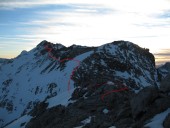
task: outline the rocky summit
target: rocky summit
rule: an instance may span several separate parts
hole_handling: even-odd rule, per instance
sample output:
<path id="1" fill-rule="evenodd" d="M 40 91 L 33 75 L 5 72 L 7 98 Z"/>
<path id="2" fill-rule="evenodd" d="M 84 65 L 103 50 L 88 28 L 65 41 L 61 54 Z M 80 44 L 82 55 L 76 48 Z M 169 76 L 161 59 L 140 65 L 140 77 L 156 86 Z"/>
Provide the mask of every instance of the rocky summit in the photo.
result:
<path id="1" fill-rule="evenodd" d="M 6 60 L 5 63 L 1 63 L 0 70 L 0 114 L 0 127 L 9 128 L 17 128 L 21 127 L 30 128 L 153 128 L 158 127 L 170 128 L 170 83 L 169 78 L 170 78 L 168 66 L 160 67 L 158 70 L 155 66 L 155 60 L 153 54 L 149 53 L 149 49 L 142 48 L 137 45 L 127 41 L 116 41 L 97 47 L 90 47 L 75 45 L 67 47 L 61 44 L 54 44 L 44 40 L 33 49 L 29 51 L 24 51 L 17 57 L 11 60 Z"/>

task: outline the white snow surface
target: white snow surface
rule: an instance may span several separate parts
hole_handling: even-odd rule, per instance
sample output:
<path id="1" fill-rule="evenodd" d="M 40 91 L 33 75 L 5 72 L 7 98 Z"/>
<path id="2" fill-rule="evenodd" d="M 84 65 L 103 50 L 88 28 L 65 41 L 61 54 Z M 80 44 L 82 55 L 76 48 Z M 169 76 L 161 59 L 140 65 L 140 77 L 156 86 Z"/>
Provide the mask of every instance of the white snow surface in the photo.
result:
<path id="1" fill-rule="evenodd" d="M 90 115 L 89 117 L 82 121 L 80 122 L 84 124 L 83 125 L 75 127 L 73 128 L 84 128 L 82 127 L 91 122 L 91 118 L 92 118 Z"/>
<path id="2" fill-rule="evenodd" d="M 83 128 L 84 124 L 83 126 L 78 126 L 73 128 Z"/>
<path id="3" fill-rule="evenodd" d="M 110 126 L 112 127 L 108 127 L 111 128 L 117 128 L 114 126 Z"/>
<path id="4" fill-rule="evenodd" d="M 110 111 L 108 109 L 104 109 L 103 112 L 105 114 L 106 114 Z"/>
<path id="5" fill-rule="evenodd" d="M 156 115 L 152 118 L 150 123 L 149 123 L 144 126 L 151 128 L 165 128 L 163 126 L 163 122 L 168 114 L 170 113 L 170 108 L 165 111 L 161 113 Z"/>
<path id="6" fill-rule="evenodd" d="M 73 70 L 78 64 L 78 63 L 72 60 L 66 62 L 66 67 L 62 70 L 61 71 L 57 69 L 58 65 L 51 71 L 50 72 L 50 68 L 43 72 L 42 72 L 51 62 L 56 61 L 51 58 L 47 54 L 43 55 L 39 54 L 37 49 L 34 49 L 26 53 L 27 52 L 25 52 L 20 55 L 11 63 L 4 65 L 2 65 L 0 72 L 0 90 L 2 91 L 0 97 L 0 101 L 2 101 L 7 102 L 5 106 L 0 108 L 0 127 L 10 122 L 15 119 L 19 118 L 23 112 L 28 113 L 33 107 L 35 103 L 43 101 L 46 97 L 51 95 L 52 94 L 56 93 L 56 96 L 51 98 L 46 101 L 49 102 L 49 108 L 59 104 L 66 105 L 73 101 L 68 101 L 74 89 L 74 83 L 71 79 L 70 82 L 70 91 L 68 88 L 68 82 L 70 78 L 70 76 Z M 76 60 L 82 61 L 93 53 L 93 51 L 91 51 L 80 55 L 74 58 Z M 10 85 L 3 85 L 3 82 L 10 79 L 13 80 L 8 84 Z M 51 91 L 49 87 L 51 83 L 54 83 L 58 86 L 54 87 Z M 13 106 L 11 111 L 7 110 L 7 104 L 9 104 Z M 55 62 L 54 64 L 50 67 L 55 66 Z"/>
<path id="7" fill-rule="evenodd" d="M 16 120 L 10 124 L 3 128 L 25 128 L 25 126 L 30 120 L 32 117 L 28 115 L 25 115 L 21 117 Z M 21 126 L 22 123 L 26 123 L 25 124 L 24 126 Z"/>
<path id="8" fill-rule="evenodd" d="M 66 106 L 70 103 L 73 103 L 75 101 L 69 101 L 70 97 L 71 99 L 71 94 L 73 93 L 74 89 L 69 90 L 71 91 L 66 91 L 62 93 L 57 96 L 51 98 L 47 100 L 47 103 L 49 103 L 48 108 L 50 108 L 60 104 Z"/>
<path id="9" fill-rule="evenodd" d="M 107 84 L 109 85 L 113 85 L 115 84 L 111 81 L 108 81 Z"/>
<path id="10" fill-rule="evenodd" d="M 80 122 L 83 123 L 84 125 L 90 123 L 91 122 L 91 118 L 92 118 L 90 115 L 89 117 L 82 121 Z"/>
<path id="11" fill-rule="evenodd" d="M 59 62 L 54 60 L 54 59 L 49 57 L 48 53 L 43 55 L 38 52 L 43 48 L 43 46 L 39 48 L 40 49 L 35 48 L 28 52 L 24 52 L 16 58 L 14 59 L 12 63 L 4 64 L 6 65 L 1 65 L 0 70 L 0 101 L 4 102 L 4 106 L 0 108 L 0 127 L 6 124 L 15 119 L 19 118 L 23 113 L 26 114 L 33 108 L 36 103 L 46 100 L 49 104 L 48 108 L 52 107 L 59 104 L 66 105 L 69 103 L 75 101 L 67 101 L 69 100 L 74 89 L 74 82 L 69 78 L 75 68 L 80 60 L 80 67 L 82 61 L 89 56 L 95 52 L 93 51 L 87 52 L 76 57 L 72 60 L 67 61 L 63 70 L 59 70 Z M 129 78 L 133 79 L 138 86 L 139 82 L 142 86 L 148 86 L 153 85 L 154 82 L 149 72 L 137 64 L 146 63 L 146 64 L 151 62 L 144 62 L 140 59 L 136 59 L 136 55 L 133 51 L 126 52 L 120 49 L 118 45 L 108 44 L 107 45 L 103 45 L 97 48 L 96 53 L 99 52 L 107 51 L 109 55 L 114 57 L 122 62 L 126 61 L 131 54 L 131 64 L 135 66 L 136 69 L 140 69 L 143 75 L 135 76 L 134 70 L 127 72 L 115 71 L 113 76 L 120 77 L 128 80 Z M 51 90 L 50 85 L 54 83 L 56 84 Z M 105 66 L 106 64 L 104 60 L 100 63 Z M 114 84 L 110 81 L 108 81 L 109 86 Z M 3 84 L 8 79 L 8 85 Z M 89 70 L 91 70 L 93 67 L 89 67 Z M 12 109 L 12 111 L 6 109 L 8 108 Z M 50 65 L 51 64 L 50 68 L 46 68 Z M 47 96 L 52 98 L 47 99 Z M 70 88 L 68 83 L 70 81 Z M 78 61 L 73 61 L 77 59 Z M 52 66 L 54 68 L 51 70 Z M 130 46 L 130 43 L 127 44 Z M 63 53 L 66 51 L 62 51 Z M 96 73 L 98 72 L 96 69 Z M 9 107 L 12 106 L 12 108 Z"/>

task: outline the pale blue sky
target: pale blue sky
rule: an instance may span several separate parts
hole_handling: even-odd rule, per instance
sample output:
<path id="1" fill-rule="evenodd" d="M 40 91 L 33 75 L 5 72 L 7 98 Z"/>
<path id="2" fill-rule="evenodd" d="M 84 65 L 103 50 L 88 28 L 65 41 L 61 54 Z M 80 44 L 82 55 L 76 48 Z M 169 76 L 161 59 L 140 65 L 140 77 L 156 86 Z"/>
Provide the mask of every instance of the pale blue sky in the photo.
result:
<path id="1" fill-rule="evenodd" d="M 154 53 L 164 53 L 166 50 L 166 56 L 163 54 L 156 55 L 156 58 L 159 58 L 160 61 L 167 59 L 166 61 L 170 60 L 169 53 L 170 55 L 170 1 L 168 0 L 1 0 L 0 3 L 0 57 L 6 58 L 10 58 L 15 57 L 23 50 L 30 50 L 43 40 L 47 40 L 54 43 L 61 43 L 64 45 L 69 46 L 73 44 L 85 45 L 92 46 L 96 46 L 116 40 L 127 40 L 135 43 L 143 47 L 147 47 Z"/>

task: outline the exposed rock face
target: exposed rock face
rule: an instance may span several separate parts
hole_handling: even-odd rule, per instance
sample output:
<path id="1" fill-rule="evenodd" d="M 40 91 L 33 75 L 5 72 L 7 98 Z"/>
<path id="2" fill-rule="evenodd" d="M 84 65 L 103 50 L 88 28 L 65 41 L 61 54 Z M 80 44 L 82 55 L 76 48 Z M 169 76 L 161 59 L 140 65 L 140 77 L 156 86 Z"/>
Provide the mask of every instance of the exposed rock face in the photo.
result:
<path id="1" fill-rule="evenodd" d="M 97 128 L 95 127 L 103 128 L 107 128 L 111 126 L 116 124 L 112 122 L 117 122 L 117 125 L 121 125 L 117 128 L 124 126 L 130 126 L 131 122 L 133 122 L 133 120 L 129 112 L 128 102 L 127 97 L 128 97 L 128 93 L 119 93 L 114 96 L 119 95 L 120 101 L 116 100 L 111 102 L 111 99 L 110 101 L 110 105 L 105 103 L 100 100 L 99 95 L 91 96 L 87 98 L 78 97 L 80 98 L 75 103 L 71 104 L 66 108 L 63 106 L 57 106 L 53 108 L 47 110 L 43 113 L 41 115 L 37 116 L 30 121 L 27 125 L 28 128 L 37 128 L 35 127 L 46 128 L 57 127 L 66 128 L 71 127 L 80 126 L 84 125 L 84 128 Z M 90 117 L 91 119 L 88 124 L 83 124 L 83 122 L 82 121 L 88 118 Z M 106 107 L 109 111 L 108 114 L 104 113 L 103 111 Z M 61 109 L 61 107 L 63 111 L 57 111 Z M 126 109 L 123 108 L 127 105 Z M 118 111 L 113 111 L 116 110 Z"/>
<path id="2" fill-rule="evenodd" d="M 142 90 L 136 95 L 131 99 L 131 103 L 132 113 L 134 117 L 134 118 L 138 119 L 141 118 L 144 113 L 147 113 L 147 111 L 151 104 L 158 96 L 158 90 L 154 87 L 147 87 Z"/>
<path id="3" fill-rule="evenodd" d="M 34 128 L 38 127 L 42 128 L 59 127 L 64 128 L 80 126 L 84 128 L 97 128 L 95 127 L 103 128 L 107 128 L 111 126 L 116 126 L 116 128 L 126 128 L 130 127 L 135 128 L 143 128 L 144 126 L 153 116 L 162 112 L 169 108 L 170 108 L 170 96 L 165 95 L 156 88 L 154 87 L 146 87 L 137 94 L 131 91 L 117 92 L 105 97 L 106 98 L 103 102 L 100 98 L 100 93 L 92 95 L 88 94 L 87 97 L 88 90 L 83 91 L 80 89 L 75 90 L 76 94 L 76 98 L 73 96 L 76 102 L 70 104 L 66 107 L 62 106 L 57 106 L 53 108 L 47 110 L 43 112 L 39 115 L 35 115 L 35 116 L 27 125 L 28 128 Z M 164 122 L 165 127 L 169 126 L 169 115 Z M 89 122 L 84 125 L 83 120 L 88 120 L 86 119 L 90 118 Z M 61 109 L 62 107 L 63 113 L 57 111 Z M 107 108 L 107 112 L 103 111 Z"/>
<path id="4" fill-rule="evenodd" d="M 67 92 L 68 81 L 73 70 L 77 64 L 71 60 L 67 60 L 67 58 L 74 58 L 78 56 L 81 57 L 80 61 L 87 57 L 96 48 L 92 47 L 88 47 L 80 46 L 73 45 L 69 47 L 66 47 L 60 44 L 53 44 L 47 41 L 43 41 L 36 47 L 29 52 L 24 51 L 17 57 L 12 60 L 4 60 L 0 68 L 0 77 L 1 75 L 0 82 L 0 112 L 2 116 L 0 116 L 0 127 L 30 112 L 38 102 L 46 101 L 49 99 L 59 95 L 65 91 Z M 60 63 L 52 57 L 60 58 L 59 59 L 64 61 Z M 51 52 L 47 50 L 46 47 L 51 48 Z M 73 83 L 69 86 L 73 87 Z"/>
<path id="5" fill-rule="evenodd" d="M 48 105 L 48 104 L 44 102 L 40 102 L 42 103 L 37 104 L 34 108 L 29 114 L 34 117 L 37 116 L 38 116 L 45 112 Z"/>
<path id="6" fill-rule="evenodd" d="M 0 127 L 15 119 L 26 114 L 32 115 L 33 117 L 26 127 L 41 127 L 39 128 L 64 127 L 68 128 L 83 125 L 83 127 L 100 128 L 106 128 L 114 125 L 118 128 L 135 127 L 142 127 L 145 121 L 155 114 L 160 112 L 169 107 L 169 98 L 168 94 L 164 95 L 164 92 L 160 92 L 157 89 L 157 84 L 159 84 L 157 71 L 155 67 L 155 63 L 154 56 L 150 53 L 148 49 L 141 48 L 135 44 L 125 41 L 117 41 L 97 47 L 88 47 L 73 45 L 69 47 L 66 47 L 60 44 L 53 44 L 43 40 L 37 47 L 28 52 L 24 52 L 8 64 L 2 66 L 0 72 L 1 79 L 0 80 L 0 92 L 0 113 L 4 114 L 0 119 Z M 75 89 L 69 102 L 73 102 L 66 107 L 58 104 L 59 99 L 52 108 L 48 107 L 50 100 L 54 99 L 69 91 L 69 87 L 75 88 Z M 154 105 L 157 105 L 156 109 L 150 110 Z M 145 89 L 137 94 L 134 93 L 143 89 L 144 87 Z M 160 107 L 157 107 L 164 102 L 167 102 Z M 102 111 L 108 109 L 108 114 Z M 89 122 L 84 124 L 86 118 Z M 150 112 L 148 116 L 145 111 Z M 151 88 L 145 88 L 145 87 L 153 86 Z M 81 63 L 78 66 L 77 61 Z M 136 120 L 138 117 L 139 121 Z"/>
<path id="7" fill-rule="evenodd" d="M 164 111 L 169 108 L 170 108 L 170 96 L 167 95 L 161 92 L 157 88 L 153 87 L 148 87 L 140 91 L 137 95 L 135 94 L 134 98 L 131 99 L 131 105 L 133 118 L 135 119 L 135 124 L 134 122 L 133 127 L 140 127 L 144 126 L 144 123 L 155 115 L 160 113 Z"/>
<path id="8" fill-rule="evenodd" d="M 170 85 L 166 83 L 169 81 L 168 75 L 167 78 L 163 80 L 160 86 L 160 89 L 154 86 L 147 87 L 142 90 L 137 94 L 132 91 L 127 90 L 122 92 L 110 93 L 112 94 L 106 96 L 103 101 L 100 99 L 103 93 L 106 91 L 115 89 L 119 87 L 111 86 L 107 83 L 101 86 L 95 86 L 95 82 L 90 80 L 86 82 L 86 86 L 81 86 L 75 90 L 72 96 L 72 100 L 76 100 L 76 102 L 69 105 L 69 106 L 63 109 L 67 113 L 60 116 L 55 116 L 53 120 L 46 124 L 41 125 L 36 122 L 48 122 L 48 118 L 44 117 L 47 112 L 51 111 L 48 116 L 54 113 L 53 108 L 46 111 L 40 115 L 31 120 L 28 124 L 29 127 L 32 128 L 40 126 L 43 127 L 63 127 L 63 128 L 79 126 L 83 126 L 83 128 L 97 128 L 95 127 L 103 128 L 107 128 L 114 125 L 118 128 L 124 128 L 129 127 L 136 128 L 140 128 L 144 127 L 146 121 L 153 117 L 155 115 L 162 112 L 168 108 L 170 108 L 170 98 L 167 94 L 167 86 Z M 164 122 L 164 127 L 169 127 L 169 117 L 167 117 Z M 88 118 L 91 117 L 90 123 L 84 124 L 82 122 L 83 120 Z M 103 113 L 103 110 L 107 108 L 109 113 Z M 59 108 L 62 106 L 57 106 L 54 108 Z M 121 83 L 117 83 L 118 85 Z"/>
<path id="9" fill-rule="evenodd" d="M 95 49 L 94 53 L 81 62 L 81 65 L 73 77 L 74 82 L 75 80 L 75 85 L 80 86 L 86 86 L 90 83 L 96 84 L 111 81 L 124 83 L 131 88 L 136 89 L 149 85 L 157 85 L 157 72 L 155 68 L 155 64 L 154 57 L 151 53 L 148 52 L 148 49 L 143 49 L 138 46 L 133 44 L 129 42 L 119 41 L 115 41 L 115 42 L 98 47 L 100 48 Z"/>
<path id="10" fill-rule="evenodd" d="M 164 121 L 163 124 L 164 128 L 169 128 L 170 126 L 170 112 Z"/>
<path id="11" fill-rule="evenodd" d="M 169 93 L 170 91 L 170 74 L 168 74 L 162 81 L 160 87 L 160 89 L 161 91 Z"/>
<path id="12" fill-rule="evenodd" d="M 60 124 L 60 122 L 63 122 L 64 124 L 63 119 L 64 115 L 66 114 L 65 107 L 60 105 L 61 106 L 57 106 L 49 110 L 39 113 L 36 113 L 39 115 L 36 115 L 38 120 L 36 120 L 33 118 L 30 123 L 25 127 L 27 128 L 31 128 L 29 127 L 36 128 L 38 127 L 43 128 L 52 128 L 56 127 L 57 124 Z"/>

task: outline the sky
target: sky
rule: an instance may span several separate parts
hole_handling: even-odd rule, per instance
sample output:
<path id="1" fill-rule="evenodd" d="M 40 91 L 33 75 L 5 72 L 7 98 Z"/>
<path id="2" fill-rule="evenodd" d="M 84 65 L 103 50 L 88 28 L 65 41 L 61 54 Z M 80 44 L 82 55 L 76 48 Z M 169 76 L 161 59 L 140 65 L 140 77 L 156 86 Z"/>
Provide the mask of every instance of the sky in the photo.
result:
<path id="1" fill-rule="evenodd" d="M 15 57 L 20 54 L 21 50 L 30 50 L 33 48 L 43 40 L 49 41 L 53 43 L 60 43 L 66 46 L 74 44 L 90 46 L 97 46 L 117 40 L 123 40 L 132 42 L 142 47 L 150 49 L 150 52 L 154 53 L 157 63 L 158 64 L 164 63 L 166 61 L 170 61 L 170 0 L 0 0 L 0 58 L 11 58 Z"/>

